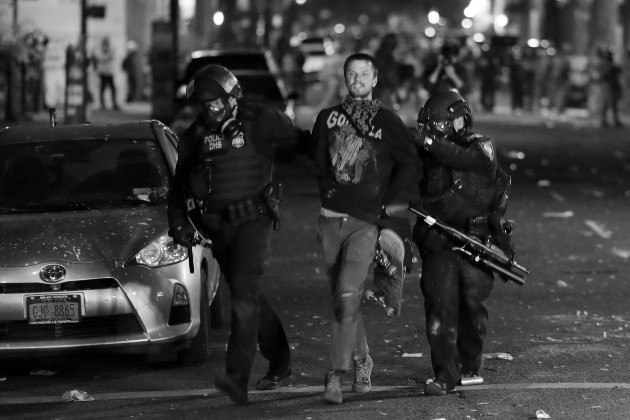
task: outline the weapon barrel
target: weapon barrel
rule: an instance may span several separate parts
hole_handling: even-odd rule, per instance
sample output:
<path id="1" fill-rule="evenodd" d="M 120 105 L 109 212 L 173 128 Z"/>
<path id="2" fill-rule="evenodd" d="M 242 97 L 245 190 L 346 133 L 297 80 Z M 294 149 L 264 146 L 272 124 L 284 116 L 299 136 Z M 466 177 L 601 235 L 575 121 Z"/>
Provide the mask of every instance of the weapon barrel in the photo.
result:
<path id="1" fill-rule="evenodd" d="M 408 208 L 411 212 L 424 219 L 424 222 L 431 226 L 435 225 L 451 236 L 469 245 L 474 250 L 477 255 L 467 252 L 468 255 L 518 284 L 523 285 L 525 281 L 523 277 L 515 273 L 500 265 L 510 266 L 515 268 L 524 273 L 529 274 L 530 270 L 515 261 L 510 259 L 506 256 L 496 252 L 475 239 L 466 235 L 451 227 L 441 222 L 435 218 L 415 208 L 410 204 Z M 494 262 L 489 259 L 496 259 L 500 264 Z"/>
<path id="2" fill-rule="evenodd" d="M 496 264 L 489 260 L 480 258 L 479 261 L 493 270 L 508 278 L 510 280 L 521 286 L 524 285 L 525 281 L 524 278 L 504 268 L 497 264 Z"/>

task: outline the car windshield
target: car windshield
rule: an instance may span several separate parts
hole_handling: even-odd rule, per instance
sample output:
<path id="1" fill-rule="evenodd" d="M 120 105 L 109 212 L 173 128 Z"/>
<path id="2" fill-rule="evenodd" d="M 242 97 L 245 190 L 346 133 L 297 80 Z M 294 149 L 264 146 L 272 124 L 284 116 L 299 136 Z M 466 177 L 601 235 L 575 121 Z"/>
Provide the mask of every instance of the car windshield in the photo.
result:
<path id="1" fill-rule="evenodd" d="M 207 56 L 197 57 L 190 62 L 186 70 L 185 79 L 186 82 L 192 79 L 193 75 L 199 70 L 204 67 L 211 64 L 217 64 L 227 68 L 234 72 L 241 70 L 255 70 L 270 71 L 268 64 L 263 54 L 223 54 L 215 56 Z"/>
<path id="2" fill-rule="evenodd" d="M 243 88 L 243 95 L 246 100 L 254 103 L 275 102 L 282 103 L 284 100 L 284 96 L 279 87 L 275 79 L 270 75 L 265 76 L 255 75 L 248 75 L 240 74 L 237 76 Z"/>
<path id="3" fill-rule="evenodd" d="M 147 139 L 138 140 L 105 138 L 64 141 L 50 141 L 0 145 L 0 213 L 94 209 L 122 206 L 164 204 L 168 193 L 169 172 L 158 141 Z"/>

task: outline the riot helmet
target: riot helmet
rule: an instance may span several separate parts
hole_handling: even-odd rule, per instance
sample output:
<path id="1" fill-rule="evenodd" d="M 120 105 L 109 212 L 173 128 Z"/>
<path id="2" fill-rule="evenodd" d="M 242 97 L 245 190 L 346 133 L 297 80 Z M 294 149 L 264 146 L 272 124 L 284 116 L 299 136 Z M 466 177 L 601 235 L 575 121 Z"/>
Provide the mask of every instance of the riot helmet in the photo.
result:
<path id="1" fill-rule="evenodd" d="M 196 72 L 192 79 L 187 86 L 186 97 L 201 103 L 215 100 L 219 98 L 228 97 L 233 97 L 237 100 L 242 99 L 242 88 L 237 78 L 226 68 L 219 65 L 213 64 L 204 67 Z"/>
<path id="2" fill-rule="evenodd" d="M 438 137 L 448 137 L 472 127 L 472 113 L 470 107 L 464 98 L 457 91 L 444 91 L 436 93 L 430 97 L 422 108 L 420 109 L 417 120 L 420 130 L 427 135 Z M 462 120 L 458 120 L 461 116 Z"/>
<path id="3" fill-rule="evenodd" d="M 213 63 L 197 71 L 188 85 L 186 94 L 187 98 L 201 103 L 203 120 L 207 126 L 213 129 L 217 129 L 235 145 L 243 145 L 243 136 L 241 124 L 236 118 L 237 106 L 237 101 L 242 98 L 242 88 L 237 78 L 227 68 Z"/>

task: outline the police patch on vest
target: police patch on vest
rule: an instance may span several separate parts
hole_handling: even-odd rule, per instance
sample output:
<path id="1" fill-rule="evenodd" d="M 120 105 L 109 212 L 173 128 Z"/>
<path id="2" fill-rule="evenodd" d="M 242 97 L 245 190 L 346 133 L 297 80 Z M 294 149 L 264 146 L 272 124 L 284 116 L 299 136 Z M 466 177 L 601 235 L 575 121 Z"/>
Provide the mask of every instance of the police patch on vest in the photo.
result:
<path id="1" fill-rule="evenodd" d="M 491 161 L 494 160 L 494 149 L 493 145 L 491 141 L 485 141 L 480 143 L 481 148 L 484 153 L 485 154 L 486 154 Z"/>
<path id="2" fill-rule="evenodd" d="M 204 142 L 207 146 L 207 150 L 210 151 L 222 149 L 223 145 L 222 142 L 223 136 L 221 135 L 215 134 L 211 134 L 205 137 L 204 138 Z"/>
<path id="3" fill-rule="evenodd" d="M 244 135 L 241 131 L 233 140 L 232 138 L 232 146 L 236 148 L 239 148 L 244 146 Z"/>

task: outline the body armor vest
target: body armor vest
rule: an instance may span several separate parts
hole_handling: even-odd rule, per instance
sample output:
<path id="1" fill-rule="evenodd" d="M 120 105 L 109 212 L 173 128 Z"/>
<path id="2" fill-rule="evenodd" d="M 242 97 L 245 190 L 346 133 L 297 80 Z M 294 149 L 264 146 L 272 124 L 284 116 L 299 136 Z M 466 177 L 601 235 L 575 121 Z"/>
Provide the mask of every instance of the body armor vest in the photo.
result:
<path id="1" fill-rule="evenodd" d="M 238 147 L 225 139 L 223 135 L 217 132 L 205 132 L 199 136 L 199 158 L 200 162 L 211 160 L 211 172 L 209 176 L 210 191 L 209 200 L 205 203 L 207 211 L 213 213 L 218 213 L 224 210 L 231 203 L 255 196 L 260 196 L 265 186 L 272 180 L 272 159 L 260 153 L 254 140 L 253 119 L 243 120 L 244 144 Z"/>

